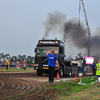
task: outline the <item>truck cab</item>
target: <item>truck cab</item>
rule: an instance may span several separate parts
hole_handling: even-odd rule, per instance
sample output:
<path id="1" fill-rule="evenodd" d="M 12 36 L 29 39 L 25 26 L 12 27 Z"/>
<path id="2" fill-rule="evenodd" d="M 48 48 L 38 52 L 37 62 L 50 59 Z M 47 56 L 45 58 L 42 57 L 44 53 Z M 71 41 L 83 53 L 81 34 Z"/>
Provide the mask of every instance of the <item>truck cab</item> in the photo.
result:
<path id="1" fill-rule="evenodd" d="M 48 50 L 50 51 L 49 54 L 50 52 L 51 54 L 51 49 L 54 49 L 55 52 L 53 53 L 58 57 L 58 61 L 60 66 L 59 72 L 61 77 L 63 76 L 66 71 L 63 70 L 67 69 L 68 72 L 67 66 L 65 69 L 64 60 L 65 55 L 64 52 L 64 43 L 60 40 L 54 39 L 56 40 L 43 39 L 41 40 L 39 40 L 37 45 L 35 49 L 35 64 L 34 69 L 37 70 L 37 74 L 38 76 L 42 76 L 43 73 L 47 73 L 48 75 L 49 71 L 48 60 L 46 55 Z M 57 66 L 56 64 L 55 71 L 55 77 L 57 74 L 56 75 L 57 72 Z"/>

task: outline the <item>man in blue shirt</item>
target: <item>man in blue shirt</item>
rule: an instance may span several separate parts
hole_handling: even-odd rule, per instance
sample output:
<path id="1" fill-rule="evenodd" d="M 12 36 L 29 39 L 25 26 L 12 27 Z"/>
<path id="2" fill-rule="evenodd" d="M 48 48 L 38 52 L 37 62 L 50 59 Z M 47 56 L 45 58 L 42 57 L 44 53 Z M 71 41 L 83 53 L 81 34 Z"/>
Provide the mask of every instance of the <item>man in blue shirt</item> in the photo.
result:
<path id="1" fill-rule="evenodd" d="M 53 82 L 52 83 L 54 82 L 54 70 L 56 66 L 56 63 L 58 67 L 56 68 L 59 69 L 58 59 L 56 55 L 54 55 L 54 50 L 52 48 L 51 53 L 52 54 L 48 54 L 49 52 L 49 51 L 48 49 L 46 56 L 47 54 L 49 68 L 49 83 Z"/>
<path id="2" fill-rule="evenodd" d="M 96 67 L 95 69 L 96 65 L 94 62 L 92 66 L 91 67 L 91 68 L 93 71 L 93 76 L 97 75 L 96 74 Z"/>

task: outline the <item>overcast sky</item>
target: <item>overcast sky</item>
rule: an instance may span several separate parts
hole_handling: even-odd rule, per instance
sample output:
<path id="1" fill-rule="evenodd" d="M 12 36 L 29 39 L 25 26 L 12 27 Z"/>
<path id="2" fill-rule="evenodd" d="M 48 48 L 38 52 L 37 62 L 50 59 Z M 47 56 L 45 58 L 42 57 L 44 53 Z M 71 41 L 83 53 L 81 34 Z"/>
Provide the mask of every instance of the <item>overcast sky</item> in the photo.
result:
<path id="1" fill-rule="evenodd" d="M 66 15 L 68 20 L 74 18 L 76 18 L 78 21 L 79 13 L 79 0 L 0 0 L 0 53 L 9 54 L 12 56 L 14 55 L 16 56 L 20 54 L 21 55 L 34 56 L 34 49 L 39 39 L 43 39 L 42 38 L 45 32 L 45 28 L 44 23 L 45 22 L 47 18 L 49 13 L 53 13 L 56 10 Z M 94 33 L 96 30 L 96 29 L 100 27 L 100 0 L 84 0 L 85 7 L 89 25 L 91 30 L 91 34 L 94 35 Z M 84 25 L 86 25 L 84 14 L 82 6 L 81 5 L 81 9 L 80 18 Z M 72 46 L 69 45 L 67 51 L 67 55 L 71 55 L 69 54 L 72 53 L 71 48 L 72 50 Z M 59 40 L 60 38 L 61 37 L 57 35 L 53 36 L 52 35 L 47 38 L 54 39 L 56 36 Z M 81 51 L 75 51 L 72 56 L 76 54 Z"/>

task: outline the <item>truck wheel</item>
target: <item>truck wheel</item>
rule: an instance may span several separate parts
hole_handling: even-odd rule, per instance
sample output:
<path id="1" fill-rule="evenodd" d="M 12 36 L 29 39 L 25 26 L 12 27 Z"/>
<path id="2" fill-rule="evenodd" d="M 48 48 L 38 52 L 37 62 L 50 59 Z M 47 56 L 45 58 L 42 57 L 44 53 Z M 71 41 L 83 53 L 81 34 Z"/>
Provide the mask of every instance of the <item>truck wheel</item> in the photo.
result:
<path id="1" fill-rule="evenodd" d="M 70 76 L 72 76 L 72 70 L 70 70 L 69 75 Z"/>
<path id="2" fill-rule="evenodd" d="M 42 70 L 37 70 L 37 74 L 38 76 L 42 76 L 43 73 Z"/>
<path id="3" fill-rule="evenodd" d="M 64 75 L 64 71 L 63 67 L 60 67 L 59 72 L 60 77 L 63 77 Z"/>

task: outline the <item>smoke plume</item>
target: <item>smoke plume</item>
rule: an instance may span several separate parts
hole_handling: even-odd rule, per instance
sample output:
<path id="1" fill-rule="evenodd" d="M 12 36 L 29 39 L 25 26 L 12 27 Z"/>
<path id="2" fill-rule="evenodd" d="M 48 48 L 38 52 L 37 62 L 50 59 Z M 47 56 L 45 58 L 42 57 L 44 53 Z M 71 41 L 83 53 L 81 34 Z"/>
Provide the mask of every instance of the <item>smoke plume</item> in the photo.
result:
<path id="1" fill-rule="evenodd" d="M 77 19 L 72 19 L 69 21 L 65 22 L 64 26 L 62 27 L 64 27 L 63 38 L 65 42 L 67 39 L 68 38 L 72 39 L 71 40 L 74 44 L 75 45 L 79 48 L 86 48 L 87 46 L 87 30 L 83 27 L 85 26 L 80 25 L 80 28 L 78 25 L 78 21 L 75 20 Z"/>
<path id="2" fill-rule="evenodd" d="M 46 20 L 44 24 L 45 24 L 45 31 L 44 38 L 47 38 L 52 31 L 53 34 L 57 32 L 62 33 L 63 33 L 63 26 L 66 20 L 66 15 L 61 13 L 57 11 L 55 11 L 53 15 L 53 13 L 49 13 L 47 18 L 47 22 Z"/>
<path id="3" fill-rule="evenodd" d="M 78 20 L 74 18 L 73 18 L 69 20 L 67 20 L 67 18 L 65 14 L 58 12 L 60 11 L 56 11 L 53 13 L 49 13 L 46 21 L 45 22 L 45 31 L 44 38 L 46 38 L 50 35 L 48 34 L 53 34 L 55 33 L 57 35 L 61 35 L 64 41 L 70 42 L 75 46 L 77 47 L 75 48 L 83 49 L 87 50 L 88 48 L 88 32 L 86 27 L 88 26 L 82 24 L 84 23 L 81 23 L 79 27 L 78 24 Z M 91 36 L 90 39 L 90 49 L 91 53 L 90 51 L 91 56 L 96 55 L 100 55 L 100 44 L 99 46 L 100 40 L 100 36 L 99 34 L 100 29 L 98 29 L 99 31 L 96 32 L 96 36 Z"/>

